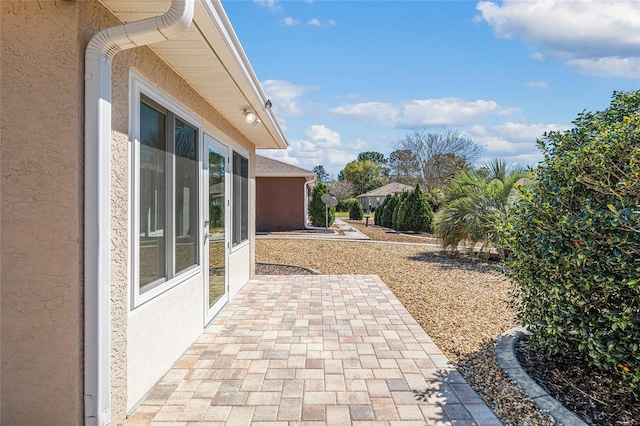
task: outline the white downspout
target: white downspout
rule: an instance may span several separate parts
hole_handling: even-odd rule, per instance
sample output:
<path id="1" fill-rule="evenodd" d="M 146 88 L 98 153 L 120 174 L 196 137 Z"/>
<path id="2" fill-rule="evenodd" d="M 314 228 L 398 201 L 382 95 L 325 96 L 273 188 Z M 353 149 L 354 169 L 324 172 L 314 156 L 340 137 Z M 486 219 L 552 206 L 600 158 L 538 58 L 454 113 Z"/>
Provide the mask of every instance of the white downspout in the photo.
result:
<path id="1" fill-rule="evenodd" d="M 194 0 L 173 0 L 170 10 L 166 14 L 105 29 L 94 35 L 86 48 L 85 65 L 85 118 L 84 261 L 84 378 L 85 425 L 109 425 L 111 420 L 110 381 L 110 242 L 111 233 L 110 216 L 111 168 L 111 66 L 114 56 L 121 51 L 166 40 L 186 31 L 193 19 L 194 9 Z"/>

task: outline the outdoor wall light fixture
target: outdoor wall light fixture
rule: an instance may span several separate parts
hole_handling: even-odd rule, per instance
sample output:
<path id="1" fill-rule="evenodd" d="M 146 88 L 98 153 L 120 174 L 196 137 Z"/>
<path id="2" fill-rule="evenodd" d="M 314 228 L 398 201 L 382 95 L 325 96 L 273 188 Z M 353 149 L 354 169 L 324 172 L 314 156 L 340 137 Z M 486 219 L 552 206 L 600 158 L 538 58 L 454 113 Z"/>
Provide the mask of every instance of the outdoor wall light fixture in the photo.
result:
<path id="1" fill-rule="evenodd" d="M 257 119 L 257 115 L 253 112 L 249 110 L 243 110 L 244 118 L 245 118 L 245 122 L 249 124 L 253 124 Z"/>

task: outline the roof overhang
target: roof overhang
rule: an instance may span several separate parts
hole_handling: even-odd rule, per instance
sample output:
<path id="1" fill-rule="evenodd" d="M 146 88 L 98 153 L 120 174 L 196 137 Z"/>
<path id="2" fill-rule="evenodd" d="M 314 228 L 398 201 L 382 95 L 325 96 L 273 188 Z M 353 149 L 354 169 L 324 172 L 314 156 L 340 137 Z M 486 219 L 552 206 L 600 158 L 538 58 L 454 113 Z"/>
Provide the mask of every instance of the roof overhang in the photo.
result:
<path id="1" fill-rule="evenodd" d="M 150 48 L 230 123 L 252 143 L 258 148 L 287 148 L 288 142 L 261 86 L 219 0 L 194 0 L 195 6 L 194 20 L 188 30 L 174 39 L 152 44 Z M 98 0 L 122 22 L 130 22 L 165 13 L 171 6 L 171 1 L 159 0 L 132 1 L 128 0 Z M 261 123 L 257 125 L 247 124 L 244 119 L 243 110 L 250 110 L 256 113 Z"/>
<path id="2" fill-rule="evenodd" d="M 256 172 L 256 177 L 282 178 L 304 178 L 308 181 L 312 180 L 316 177 L 316 173 L 307 174 L 309 173 L 292 173 L 270 172 Z"/>

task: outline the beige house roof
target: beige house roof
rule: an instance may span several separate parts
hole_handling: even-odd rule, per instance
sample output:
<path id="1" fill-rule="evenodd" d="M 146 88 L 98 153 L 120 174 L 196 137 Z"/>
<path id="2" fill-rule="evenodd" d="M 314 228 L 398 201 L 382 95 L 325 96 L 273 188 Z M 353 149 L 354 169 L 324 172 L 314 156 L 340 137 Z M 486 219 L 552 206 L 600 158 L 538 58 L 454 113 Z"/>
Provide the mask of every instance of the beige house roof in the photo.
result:
<path id="1" fill-rule="evenodd" d="M 407 191 L 412 191 L 414 187 L 396 182 L 393 182 L 373 190 L 361 195 L 357 196 L 357 198 L 366 197 L 385 197 L 388 195 L 399 193 Z"/>
<path id="2" fill-rule="evenodd" d="M 308 180 L 311 180 L 316 177 L 315 172 L 311 171 L 263 156 L 256 155 L 256 177 L 304 177 Z"/>

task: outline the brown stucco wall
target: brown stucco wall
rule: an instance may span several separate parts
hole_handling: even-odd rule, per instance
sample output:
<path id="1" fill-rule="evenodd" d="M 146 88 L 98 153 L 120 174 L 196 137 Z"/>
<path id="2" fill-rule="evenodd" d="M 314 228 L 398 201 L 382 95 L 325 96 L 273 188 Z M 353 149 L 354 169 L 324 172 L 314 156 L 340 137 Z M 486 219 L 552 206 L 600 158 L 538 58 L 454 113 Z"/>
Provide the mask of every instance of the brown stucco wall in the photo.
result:
<path id="1" fill-rule="evenodd" d="M 79 27 L 82 11 L 79 2 L 28 1 L 3 1 L 1 5 L 1 66 L 0 99 L 1 121 L 0 253 L 1 307 L 1 368 L 1 424 L 22 425 L 44 424 L 67 425 L 83 423 L 82 280 L 83 102 L 83 47 Z"/>
<path id="2" fill-rule="evenodd" d="M 256 177 L 256 230 L 259 232 L 296 230 L 304 229 L 304 205 L 305 201 L 303 185 L 304 187 L 305 178 L 301 177 Z"/>

